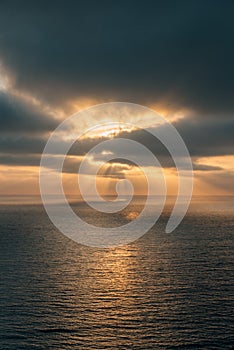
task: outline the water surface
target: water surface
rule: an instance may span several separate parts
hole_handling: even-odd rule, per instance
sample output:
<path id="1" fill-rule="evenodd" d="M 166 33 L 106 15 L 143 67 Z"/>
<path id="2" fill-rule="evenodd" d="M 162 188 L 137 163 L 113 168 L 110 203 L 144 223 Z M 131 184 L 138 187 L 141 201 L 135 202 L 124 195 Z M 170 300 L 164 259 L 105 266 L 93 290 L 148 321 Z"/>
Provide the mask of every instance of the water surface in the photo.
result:
<path id="1" fill-rule="evenodd" d="M 229 197 L 221 200 L 195 201 L 183 222 L 173 233 L 167 235 L 164 231 L 168 216 L 167 210 L 162 216 L 158 224 L 147 234 L 137 241 L 124 247 L 108 249 L 98 249 L 78 245 L 59 233 L 48 219 L 41 205 L 0 205 L 0 212 L 0 335 L 0 348 L 5 350 L 62 349 L 191 349 L 228 349 L 234 344 L 233 315 L 234 298 L 233 255 L 234 251 L 233 232 L 234 223 L 233 206 L 233 199 Z M 108 226 L 107 217 L 94 216 L 93 212 L 80 204 L 76 204 L 73 208 L 86 218 Z M 135 203 L 136 211 L 140 203 Z"/>

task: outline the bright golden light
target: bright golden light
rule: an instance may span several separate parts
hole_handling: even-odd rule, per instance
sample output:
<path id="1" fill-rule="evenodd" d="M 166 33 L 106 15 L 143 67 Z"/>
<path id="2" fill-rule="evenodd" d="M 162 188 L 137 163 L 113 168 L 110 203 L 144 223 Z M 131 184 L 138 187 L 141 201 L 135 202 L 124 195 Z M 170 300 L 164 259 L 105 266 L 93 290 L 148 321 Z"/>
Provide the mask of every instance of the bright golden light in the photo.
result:
<path id="1" fill-rule="evenodd" d="M 196 164 L 204 164 L 209 166 L 220 167 L 224 169 L 225 170 L 234 170 L 234 156 L 232 155 L 225 155 L 223 156 L 204 157 L 199 158 L 196 162 Z"/>
<path id="2" fill-rule="evenodd" d="M 128 220 L 132 220 L 136 219 L 139 215 L 140 213 L 136 211 L 132 211 L 130 212 L 124 217 Z"/>
<path id="3" fill-rule="evenodd" d="M 79 139 L 90 138 L 112 138 L 116 137 L 123 132 L 130 132 L 135 129 L 130 124 L 129 126 L 125 124 L 119 123 L 114 123 L 110 121 L 110 122 L 101 126 L 99 126 L 90 130 L 89 131 L 89 132 Z"/>

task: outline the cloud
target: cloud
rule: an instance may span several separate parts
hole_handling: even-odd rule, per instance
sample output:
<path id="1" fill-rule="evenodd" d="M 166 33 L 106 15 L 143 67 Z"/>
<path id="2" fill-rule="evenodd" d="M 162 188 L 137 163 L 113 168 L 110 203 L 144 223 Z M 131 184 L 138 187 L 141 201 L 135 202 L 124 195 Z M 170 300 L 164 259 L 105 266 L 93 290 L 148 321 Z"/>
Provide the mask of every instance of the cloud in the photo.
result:
<path id="1" fill-rule="evenodd" d="M 234 153 L 233 135 L 234 135 L 234 119 L 224 120 L 221 119 L 217 120 L 208 120 L 204 119 L 188 118 L 175 123 L 175 126 L 179 132 L 188 148 L 188 149 L 192 157 L 201 157 L 204 153 L 206 156 L 227 155 L 233 155 Z"/>
<path id="2" fill-rule="evenodd" d="M 39 166 L 40 162 L 40 156 L 34 155 L 36 154 L 18 155 L 16 156 L 12 154 L 0 154 L 0 163 L 1 165 L 24 166 Z"/>
<path id="3" fill-rule="evenodd" d="M 1 135 L 1 132 L 0 135 L 0 152 L 3 153 L 8 153 L 6 154 L 12 153 L 13 155 L 17 155 L 22 154 L 22 156 L 28 154 L 28 153 L 37 154 L 41 155 L 45 146 L 47 139 L 46 137 L 42 136 L 34 136 L 16 134 L 6 135 Z"/>
<path id="4" fill-rule="evenodd" d="M 205 120 L 193 118 L 187 118 L 177 121 L 174 125 L 186 144 L 190 154 L 195 160 L 200 157 L 207 156 L 228 155 L 234 155 L 234 149 L 233 139 L 234 131 L 234 121 L 230 120 Z M 140 129 L 129 132 L 125 131 L 121 132 L 118 136 L 136 141 L 142 144 L 152 151 L 165 165 L 169 154 L 165 146 L 146 130 Z M 83 139 L 83 141 L 75 143 L 71 150 L 71 154 L 84 155 L 90 149 L 99 143 L 108 139 L 103 137 L 98 137 L 90 139 L 92 138 Z M 139 156 L 139 150 L 136 151 L 134 146 L 126 150 L 124 144 L 119 144 L 118 149 L 112 148 L 106 148 L 105 152 L 112 152 L 114 158 L 118 157 L 118 152 L 126 153 L 126 156 L 136 157 L 136 160 Z M 95 160 L 101 160 L 105 159 L 105 154 L 94 153 Z M 158 127 L 158 132 L 166 135 L 166 130 L 164 126 Z M 145 165 L 149 165 L 146 158 L 144 157 Z M 154 128 L 149 128 L 149 131 L 155 132 Z M 144 151 L 141 155 L 144 156 Z"/>
<path id="5" fill-rule="evenodd" d="M 27 102 L 20 98 L 13 95 L 0 92 L 0 134 L 17 133 L 18 135 L 28 133 L 38 133 L 47 132 L 53 130 L 57 126 L 58 122 L 49 114 L 45 112 L 38 106 L 32 103 Z"/>
<path id="6" fill-rule="evenodd" d="M 233 137 L 234 133 L 234 123 L 230 120 L 205 120 L 190 118 L 179 120 L 174 124 L 184 141 L 193 159 L 196 170 L 220 170 L 215 168 L 211 168 L 205 165 L 201 165 L 195 162 L 202 157 L 209 157 L 223 155 L 234 155 Z M 47 140 L 47 135 L 42 134 L 34 135 L 15 133 L 11 134 L 0 134 L 0 152 L 3 154 L 10 154 L 25 157 L 28 153 L 37 155 L 41 155 Z M 123 131 L 118 136 L 136 141 L 144 145 L 153 152 L 161 163 L 163 167 L 174 167 L 174 163 L 165 146 L 148 132 L 144 130 L 135 130 L 130 132 Z M 92 148 L 101 142 L 110 139 L 106 137 L 96 137 L 94 138 L 84 138 L 76 142 L 71 148 L 69 152 L 69 156 L 83 156 Z M 138 150 L 137 153 L 134 146 L 126 150 L 124 144 L 119 144 L 118 149 L 109 147 L 104 150 L 107 152 L 111 152 L 114 159 L 119 158 L 119 152 L 126 154 L 126 158 L 130 158 L 133 162 L 137 163 L 139 156 L 141 156 L 143 161 L 145 166 L 152 166 L 151 161 L 145 156 L 144 152 L 140 155 Z M 57 150 L 57 154 L 60 155 L 64 145 L 67 141 L 63 139 L 58 139 L 53 148 Z M 107 159 L 105 153 L 94 152 L 93 155 L 95 161 Z M 159 132 L 165 133 L 164 127 L 160 125 Z M 126 160 L 122 160 L 122 163 L 131 164 Z"/>
<path id="7" fill-rule="evenodd" d="M 234 109 L 233 91 L 234 87 L 234 73 L 233 69 L 234 53 L 233 33 L 234 29 L 233 17 L 234 3 L 230 1 L 223 2 L 215 0 L 184 2 L 150 1 L 146 3 L 140 1 L 94 2 L 57 1 L 55 7 L 53 3 L 40 2 L 36 4 L 25 0 L 23 4 L 2 2 L 0 10 L 0 56 L 5 66 L 13 74 L 15 87 L 30 92 L 41 99 L 55 105 L 62 104 L 69 100 L 88 96 L 99 99 L 115 99 L 146 104 L 157 103 L 163 100 L 174 108 L 185 107 L 206 113 L 225 113 L 228 117 Z"/>
<path id="8" fill-rule="evenodd" d="M 234 154 L 234 146 L 233 142 L 234 128 L 233 116 L 234 110 L 234 72 L 233 68 L 234 54 L 234 26 L 233 17 L 234 3 L 230 1 L 224 2 L 214 0 L 190 2 L 183 0 L 179 2 L 155 1 L 122 1 L 114 2 L 106 1 L 70 2 L 58 0 L 55 5 L 51 2 L 34 3 L 27 1 L 20 3 L 0 2 L 0 89 L 5 90 L 0 95 L 0 164 L 23 166 L 38 166 L 41 154 L 49 134 L 57 126 L 58 122 L 50 111 L 54 108 L 64 110 L 69 103 L 83 98 L 100 101 L 121 100 L 156 106 L 160 105 L 171 111 L 181 110 L 186 111 L 185 117 L 174 124 L 184 140 L 192 157 L 197 176 L 209 172 L 208 178 L 217 186 L 224 181 L 224 188 L 232 188 L 232 178 L 221 167 L 198 163 L 200 157 L 209 157 Z M 130 133 L 122 132 L 120 136 L 130 138 L 144 144 L 157 156 L 163 167 L 172 168 L 174 164 L 165 147 L 154 139 L 147 132 L 137 130 Z M 82 156 L 99 142 L 108 139 L 98 137 L 94 139 L 84 139 L 73 146 L 69 155 L 77 155 L 81 158 L 66 160 L 64 170 L 68 173 L 76 173 Z M 115 175 L 121 177 L 130 163 L 125 160 L 119 161 L 118 165 L 113 164 Z M 94 154 L 96 160 L 104 159 L 106 155 Z M 101 176 L 110 176 L 111 166 Z M 60 140 L 57 149 L 59 154 L 64 140 Z M 135 149 L 128 151 L 137 160 Z M 31 95 L 32 99 L 23 99 L 24 95 Z M 149 161 L 145 158 L 145 165 L 150 167 Z M 40 104 L 34 103 L 33 99 L 40 100 Z"/>
<path id="9" fill-rule="evenodd" d="M 223 168 L 218 166 L 214 166 L 203 164 L 198 164 L 195 162 L 193 162 L 193 170 L 196 171 L 219 171 L 223 170 Z"/>

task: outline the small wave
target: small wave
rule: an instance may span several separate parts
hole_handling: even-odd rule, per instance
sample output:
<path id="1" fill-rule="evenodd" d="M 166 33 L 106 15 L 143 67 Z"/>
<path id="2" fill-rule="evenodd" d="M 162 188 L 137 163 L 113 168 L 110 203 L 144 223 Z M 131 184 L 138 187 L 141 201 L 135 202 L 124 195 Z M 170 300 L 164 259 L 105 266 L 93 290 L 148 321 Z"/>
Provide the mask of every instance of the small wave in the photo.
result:
<path id="1" fill-rule="evenodd" d="M 45 328 L 43 329 L 38 329 L 39 332 L 44 333 L 73 333 L 78 331 L 76 329 L 62 328 Z"/>

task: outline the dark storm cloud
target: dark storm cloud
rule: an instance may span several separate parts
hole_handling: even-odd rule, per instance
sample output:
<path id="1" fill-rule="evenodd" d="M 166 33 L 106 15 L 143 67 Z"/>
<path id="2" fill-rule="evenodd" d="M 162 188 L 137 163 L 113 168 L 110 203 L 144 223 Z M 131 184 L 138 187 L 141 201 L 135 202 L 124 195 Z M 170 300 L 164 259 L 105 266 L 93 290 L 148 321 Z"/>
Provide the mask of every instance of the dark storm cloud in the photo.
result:
<path id="1" fill-rule="evenodd" d="M 192 157 L 212 156 L 234 155 L 234 120 L 228 119 L 230 120 L 205 120 L 201 121 L 194 119 L 186 119 L 182 120 L 174 125 L 177 129 L 182 137 Z"/>
<path id="2" fill-rule="evenodd" d="M 194 169 L 208 171 L 221 169 L 195 163 L 198 157 L 234 154 L 233 134 L 234 90 L 234 2 L 217 0 L 199 1 L 150 1 L 145 2 L 141 1 L 77 1 L 35 2 L 23 1 L 19 2 L 1 1 L 0 8 L 0 63 L 9 75 L 11 84 L 8 93 L 0 93 L 0 164 L 39 165 L 39 157 L 47 140 L 44 134 L 53 130 L 59 124 L 45 110 L 11 93 L 12 86 L 19 91 L 24 91 L 41 100 L 57 107 L 62 107 L 70 99 L 84 97 L 121 100 L 147 104 L 165 102 L 168 108 L 173 110 L 188 107 L 192 111 L 186 118 L 175 123 L 176 127 L 184 140 L 194 161 Z M 164 147 L 143 130 L 119 135 L 144 143 L 156 155 L 165 167 L 172 167 L 173 163 Z M 82 155 L 105 138 L 85 139 L 75 144 L 69 154 Z M 73 172 L 73 164 L 69 164 L 66 171 Z M 58 153 L 62 144 L 62 140 L 58 146 Z M 96 154 L 97 159 L 104 156 Z"/>
<path id="3" fill-rule="evenodd" d="M 230 120 L 215 120 L 217 121 L 209 120 L 184 119 L 173 124 L 183 139 L 188 149 L 191 156 L 195 158 L 197 157 L 225 155 L 234 155 L 234 150 L 233 136 L 234 134 L 234 121 Z M 165 147 L 147 132 L 139 130 L 131 133 L 131 138 L 147 146 L 155 154 L 164 156 L 166 151 Z M 160 129 L 162 134 L 165 133 L 163 125 Z"/>
<path id="4" fill-rule="evenodd" d="M 218 120 L 214 121 L 210 120 L 197 120 L 193 118 L 180 120 L 174 124 L 185 142 L 194 163 L 194 170 L 205 171 L 217 171 L 223 168 L 216 166 L 209 166 L 205 164 L 201 164 L 197 163 L 197 160 L 202 157 L 230 155 L 234 155 L 234 145 L 233 141 L 234 129 L 234 122 L 230 120 Z M 163 167 L 174 168 L 174 163 L 166 147 L 158 140 L 148 132 L 144 130 L 136 130 L 131 132 L 123 132 L 118 136 L 136 141 L 145 146 L 157 157 Z M 125 143 L 120 143 L 116 148 L 116 145 L 112 148 L 106 146 L 105 151 L 112 153 L 114 164 L 121 153 L 126 155 L 126 159 L 119 159 L 118 162 L 122 162 L 124 164 L 132 164 L 127 160 L 130 159 L 137 164 L 140 157 L 145 166 L 151 166 L 152 162 L 143 151 L 141 155 L 138 150 L 136 151 L 135 146 L 126 148 Z M 99 143 L 109 139 L 102 137 L 96 137 L 98 138 L 86 139 L 75 143 L 70 152 L 71 155 L 84 155 L 93 147 Z M 107 157 L 105 153 L 99 154 L 101 153 L 93 151 L 93 156 L 95 161 L 104 161 Z M 158 128 L 159 133 L 165 133 L 165 128 L 162 126 Z M 150 128 L 151 132 L 155 132 L 156 131 Z"/>
<path id="5" fill-rule="evenodd" d="M 229 155 L 234 155 L 234 145 L 233 141 L 234 129 L 234 122 L 230 120 L 218 120 L 214 121 L 208 120 L 197 120 L 193 118 L 180 120 L 174 124 L 182 137 L 188 149 L 190 154 L 194 161 L 194 169 L 207 171 L 210 170 L 220 170 L 220 167 L 207 167 L 206 165 L 196 164 L 196 160 L 201 157 Z M 9 135 L 0 134 L 0 152 L 3 154 L 15 154 L 20 157 L 29 153 L 36 155 L 41 155 L 48 137 L 41 135 L 36 136 L 24 135 L 19 135 L 14 133 Z M 173 161 L 165 146 L 147 131 L 143 130 L 137 130 L 130 132 L 123 132 L 118 136 L 136 141 L 144 145 L 154 153 L 164 167 L 174 167 Z M 69 151 L 69 156 L 83 156 L 91 149 L 101 142 L 108 140 L 110 139 L 106 137 L 98 137 L 94 138 L 88 138 L 76 141 Z M 146 166 L 152 165 L 151 160 L 146 157 L 144 153 L 141 155 L 133 147 L 126 149 L 124 143 L 118 146 L 119 149 L 106 147 L 104 151 L 112 152 L 114 159 L 119 158 L 119 152 L 126 154 L 126 158 L 130 157 L 136 164 L 140 155 Z M 54 145 L 55 153 L 59 155 L 64 147 L 67 141 L 59 138 Z M 107 155 L 97 152 L 93 152 L 94 160 L 105 160 Z M 159 133 L 166 133 L 162 125 L 159 129 Z M 127 160 L 122 160 L 122 163 L 129 164 Z M 11 161 L 15 159 L 17 165 L 17 157 L 13 157 Z M 150 129 L 153 133 L 156 130 Z"/>
<path id="6" fill-rule="evenodd" d="M 0 134 L 0 153 L 25 154 L 24 155 L 28 153 L 39 154 L 41 155 L 46 144 L 46 138 L 42 137 L 38 137 L 22 136 L 13 134 L 5 136 Z"/>
<path id="7" fill-rule="evenodd" d="M 16 156 L 12 154 L 0 154 L 0 164 L 4 165 L 13 166 L 39 166 L 40 162 L 40 156 L 36 156 L 35 154 L 29 154 L 25 155 L 25 154 Z"/>
<path id="8" fill-rule="evenodd" d="M 233 140 L 234 130 L 234 121 L 230 120 L 197 120 L 194 118 L 189 119 L 185 118 L 178 121 L 173 124 L 183 139 L 188 149 L 191 156 L 195 159 L 200 157 L 211 156 L 234 155 L 234 144 Z M 157 156 L 162 157 L 166 157 L 169 155 L 165 146 L 151 134 L 145 130 L 139 130 L 141 129 L 130 132 L 123 132 L 117 137 L 129 138 L 144 145 Z M 76 143 L 70 151 L 74 154 L 85 154 L 90 148 L 95 146 L 98 143 L 105 140 L 104 138 L 98 138 L 94 139 L 90 139 L 84 140 L 82 144 Z M 124 144 L 120 144 L 118 149 L 106 149 L 106 151 L 112 151 L 114 156 L 117 156 L 117 151 L 126 152 L 126 157 L 128 154 L 139 157 L 139 150 L 136 151 L 134 147 L 126 149 Z M 158 132 L 167 136 L 167 129 L 163 126 L 157 128 Z M 154 128 L 149 128 L 150 132 L 155 133 Z M 96 157 L 105 157 L 105 155 L 100 156 L 98 153 Z M 147 159 L 145 159 L 146 165 L 151 165 L 147 163 Z"/>
<path id="9" fill-rule="evenodd" d="M 124 178 L 124 171 L 129 170 L 132 168 L 132 164 L 130 167 L 128 164 L 119 163 L 115 162 L 116 163 L 111 163 L 107 164 L 106 162 L 105 166 L 101 167 L 98 173 L 98 176 L 111 178 L 112 177 Z M 82 159 L 82 157 L 67 157 L 65 160 L 63 167 L 63 171 L 64 173 L 77 174 L 79 173 L 79 169 Z M 86 174 L 90 174 L 95 172 L 96 166 L 93 164 L 89 162 L 88 167 L 87 169 L 86 167 Z"/>
<path id="10" fill-rule="evenodd" d="M 15 132 L 19 134 L 23 132 L 24 133 L 35 133 L 44 132 L 52 130 L 57 126 L 58 122 L 50 116 L 42 111 L 40 108 L 32 104 L 26 102 L 21 99 L 11 95 L 3 93 L 0 93 L 0 138 L 2 133 L 13 133 Z"/>
<path id="11" fill-rule="evenodd" d="M 174 107 L 186 106 L 194 110 L 225 112 L 229 115 L 234 109 L 233 93 L 234 89 L 234 1 L 211 0 L 205 1 L 196 1 L 90 1 L 84 2 L 76 1 L 34 2 L 24 1 L 18 2 L 2 1 L 0 7 L 0 58 L 15 77 L 16 86 L 31 92 L 40 98 L 56 104 L 61 103 L 71 98 L 90 97 L 105 99 L 115 99 L 143 103 L 156 103 L 164 98 Z"/>
<path id="12" fill-rule="evenodd" d="M 193 170 L 196 171 L 211 171 L 211 172 L 215 171 L 219 171 L 223 170 L 223 168 L 218 166 L 212 166 L 204 164 L 199 164 L 195 162 L 193 162 Z"/>

